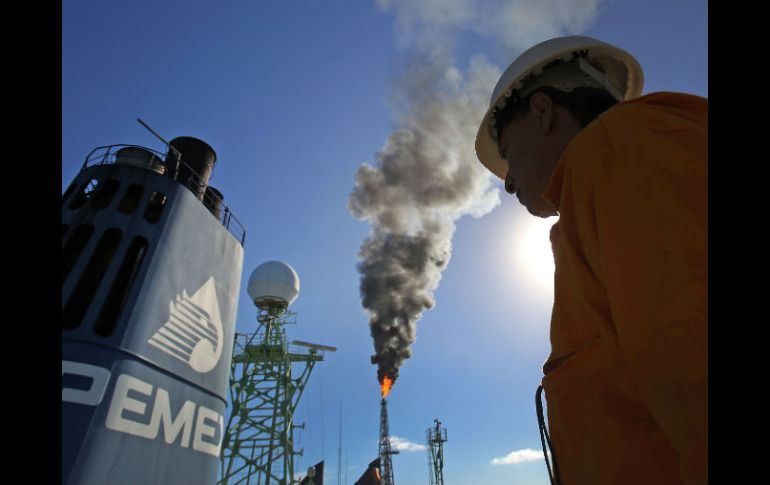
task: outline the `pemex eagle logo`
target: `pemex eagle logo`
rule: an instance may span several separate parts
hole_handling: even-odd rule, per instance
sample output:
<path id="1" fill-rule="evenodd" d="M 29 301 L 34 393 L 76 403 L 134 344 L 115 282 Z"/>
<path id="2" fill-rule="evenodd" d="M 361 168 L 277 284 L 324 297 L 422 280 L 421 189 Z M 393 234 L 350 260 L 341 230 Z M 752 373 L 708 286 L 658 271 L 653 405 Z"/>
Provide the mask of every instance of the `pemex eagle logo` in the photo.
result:
<path id="1" fill-rule="evenodd" d="M 206 373 L 215 368 L 222 354 L 223 342 L 223 329 L 214 280 L 212 276 L 190 297 L 183 288 L 181 295 L 177 295 L 170 303 L 169 320 L 149 339 L 148 343 L 169 355 L 186 363 L 198 373 Z"/>

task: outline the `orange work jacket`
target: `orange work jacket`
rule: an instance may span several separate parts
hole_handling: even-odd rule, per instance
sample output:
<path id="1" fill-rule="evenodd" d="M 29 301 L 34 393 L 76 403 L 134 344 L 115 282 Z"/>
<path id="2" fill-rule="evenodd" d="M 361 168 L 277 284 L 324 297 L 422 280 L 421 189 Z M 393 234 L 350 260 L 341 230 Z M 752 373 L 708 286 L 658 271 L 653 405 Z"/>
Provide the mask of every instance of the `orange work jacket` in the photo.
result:
<path id="1" fill-rule="evenodd" d="M 707 99 L 678 93 L 655 93 L 613 106 L 573 138 L 560 160 L 544 195 L 559 211 L 559 220 L 551 230 L 556 270 L 551 332 L 552 351 L 543 369 L 551 439 L 562 485 L 703 485 L 707 480 Z"/>

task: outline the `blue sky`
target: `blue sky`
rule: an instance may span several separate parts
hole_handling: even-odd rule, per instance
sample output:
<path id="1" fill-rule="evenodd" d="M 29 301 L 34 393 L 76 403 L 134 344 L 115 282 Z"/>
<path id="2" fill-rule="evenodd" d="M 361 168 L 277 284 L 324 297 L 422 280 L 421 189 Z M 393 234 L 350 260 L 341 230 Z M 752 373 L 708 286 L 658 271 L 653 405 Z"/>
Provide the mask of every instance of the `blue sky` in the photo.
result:
<path id="1" fill-rule="evenodd" d="M 339 406 L 343 407 L 343 448 L 351 484 L 377 452 L 379 397 L 376 369 L 368 360 L 374 349 L 358 290 L 357 253 L 371 226 L 352 217 L 347 208 L 357 169 L 364 163 L 377 165 L 377 155 L 411 106 L 404 104 L 404 87 L 409 85 L 410 62 L 440 50 L 447 65 L 466 78 L 476 58 L 503 70 L 526 46 L 556 35 L 585 34 L 616 44 L 633 54 L 645 70 L 645 93 L 669 89 L 708 97 L 707 1 L 701 0 L 610 1 L 426 0 L 361 0 L 101 1 L 67 0 L 62 6 L 62 191 L 70 183 L 91 148 L 121 142 L 163 148 L 135 119 L 140 117 L 166 138 L 195 135 L 214 147 L 219 157 L 212 182 L 247 230 L 243 279 L 237 326 L 240 333 L 255 329 L 255 311 L 244 290 L 251 270 L 262 262 L 277 259 L 291 263 L 301 278 L 301 293 L 293 307 L 299 324 L 289 328 L 289 338 L 336 346 L 339 350 L 316 368 L 296 416 L 307 424 L 298 441 L 305 454 L 298 458 L 298 472 L 325 458 L 329 483 L 336 483 Z M 424 446 L 425 431 L 438 417 L 447 429 L 445 478 L 447 485 L 547 484 L 543 459 L 514 464 L 491 464 L 512 452 L 540 447 L 533 400 L 549 348 L 550 286 L 540 282 L 549 271 L 547 229 L 556 220 L 534 221 L 513 198 L 501 193 L 501 204 L 482 217 L 463 216 L 457 222 L 451 259 L 434 294 L 436 305 L 419 320 L 412 358 L 406 361 L 389 400 L 391 434 Z M 418 450 L 393 457 L 397 483 L 428 483 L 427 452 Z M 479 118 L 487 106 L 478 106 Z"/>

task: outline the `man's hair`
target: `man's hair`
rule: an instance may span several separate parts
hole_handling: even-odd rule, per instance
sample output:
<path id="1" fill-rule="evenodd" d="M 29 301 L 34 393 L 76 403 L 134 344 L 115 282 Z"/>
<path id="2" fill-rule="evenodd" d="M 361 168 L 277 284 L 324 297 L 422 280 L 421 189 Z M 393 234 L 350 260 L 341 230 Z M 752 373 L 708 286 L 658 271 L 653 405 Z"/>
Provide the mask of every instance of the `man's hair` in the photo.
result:
<path id="1" fill-rule="evenodd" d="M 569 92 L 562 91 L 550 86 L 544 86 L 537 89 L 522 99 L 510 102 L 495 118 L 495 127 L 498 137 L 502 134 L 502 130 L 509 122 L 523 118 L 530 111 L 529 102 L 531 97 L 535 94 L 541 92 L 547 95 L 556 103 L 566 108 L 583 128 L 605 111 L 619 102 L 604 89 L 589 87 L 578 87 Z"/>

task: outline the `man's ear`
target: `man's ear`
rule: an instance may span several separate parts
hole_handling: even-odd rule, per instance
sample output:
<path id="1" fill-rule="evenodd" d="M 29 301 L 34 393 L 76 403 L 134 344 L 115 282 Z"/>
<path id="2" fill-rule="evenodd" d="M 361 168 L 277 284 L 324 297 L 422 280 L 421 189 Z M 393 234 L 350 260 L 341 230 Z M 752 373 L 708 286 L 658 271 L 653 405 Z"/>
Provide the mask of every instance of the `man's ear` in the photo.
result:
<path id="1" fill-rule="evenodd" d="M 532 113 L 535 117 L 538 126 L 543 134 L 547 134 L 551 132 L 553 128 L 554 118 L 554 105 L 553 101 L 549 96 L 542 92 L 538 92 L 531 96 L 530 101 L 530 108 Z"/>

